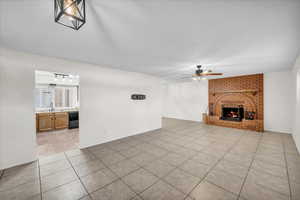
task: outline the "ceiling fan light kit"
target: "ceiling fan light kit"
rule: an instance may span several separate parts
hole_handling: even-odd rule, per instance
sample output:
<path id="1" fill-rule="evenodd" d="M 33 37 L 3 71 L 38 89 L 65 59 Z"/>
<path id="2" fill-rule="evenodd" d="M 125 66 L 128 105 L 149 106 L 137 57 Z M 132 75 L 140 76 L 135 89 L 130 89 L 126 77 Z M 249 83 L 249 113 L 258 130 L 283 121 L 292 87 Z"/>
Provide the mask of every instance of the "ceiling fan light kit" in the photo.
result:
<path id="1" fill-rule="evenodd" d="M 193 77 L 192 80 L 197 81 L 207 80 L 207 78 L 205 77 Z"/>
<path id="2" fill-rule="evenodd" d="M 85 23 L 86 21 L 85 4 L 85 0 L 54 0 L 54 12 L 55 22 L 78 31 Z"/>

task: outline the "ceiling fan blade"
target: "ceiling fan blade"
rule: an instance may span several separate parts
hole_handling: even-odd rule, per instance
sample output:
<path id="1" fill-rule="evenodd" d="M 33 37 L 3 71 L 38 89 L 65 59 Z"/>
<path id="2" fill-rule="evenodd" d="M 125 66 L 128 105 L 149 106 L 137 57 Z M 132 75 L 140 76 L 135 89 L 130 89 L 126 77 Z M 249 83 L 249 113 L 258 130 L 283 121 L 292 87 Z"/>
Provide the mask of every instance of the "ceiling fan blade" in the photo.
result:
<path id="1" fill-rule="evenodd" d="M 212 76 L 223 75 L 223 73 L 203 73 L 198 76 Z"/>
<path id="2" fill-rule="evenodd" d="M 223 73 L 203 73 L 199 74 L 194 74 L 192 75 L 193 77 L 206 76 L 221 75 L 223 75 Z"/>

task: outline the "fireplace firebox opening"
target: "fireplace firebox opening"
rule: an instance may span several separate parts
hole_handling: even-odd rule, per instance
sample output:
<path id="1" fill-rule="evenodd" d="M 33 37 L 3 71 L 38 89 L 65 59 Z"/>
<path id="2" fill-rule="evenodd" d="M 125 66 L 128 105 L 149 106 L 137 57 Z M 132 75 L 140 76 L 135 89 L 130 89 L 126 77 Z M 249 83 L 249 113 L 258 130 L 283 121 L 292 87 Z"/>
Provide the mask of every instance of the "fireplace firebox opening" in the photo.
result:
<path id="1" fill-rule="evenodd" d="M 244 117 L 244 110 L 243 106 L 239 105 L 241 106 L 232 107 L 222 106 L 222 113 L 220 118 L 221 120 L 238 121 L 242 121 L 242 120 Z"/>

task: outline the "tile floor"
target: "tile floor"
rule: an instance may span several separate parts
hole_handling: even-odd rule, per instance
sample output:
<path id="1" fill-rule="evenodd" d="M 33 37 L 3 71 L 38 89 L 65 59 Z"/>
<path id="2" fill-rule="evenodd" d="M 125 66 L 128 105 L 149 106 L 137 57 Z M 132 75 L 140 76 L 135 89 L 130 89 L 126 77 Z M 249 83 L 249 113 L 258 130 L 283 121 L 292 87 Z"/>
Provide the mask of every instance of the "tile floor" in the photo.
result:
<path id="1" fill-rule="evenodd" d="M 49 156 L 55 154 L 64 152 L 70 150 L 79 148 L 79 129 L 65 129 L 63 130 L 59 130 L 47 132 L 41 132 L 37 133 L 37 135 L 38 153 L 39 157 L 45 156 Z"/>
<path id="2" fill-rule="evenodd" d="M 200 123 L 170 119 L 164 119 L 162 129 L 130 137 L 96 146 L 83 150 L 74 150 L 42 158 L 37 162 L 5 170 L 0 181 L 0 199 L 7 200 L 15 199 L 20 200 L 26 199 L 35 200 L 39 199 L 54 200 L 139 200 L 268 200 L 300 200 L 300 157 L 291 136 L 287 134 L 272 133 L 268 132 L 262 133 L 205 125 Z"/>

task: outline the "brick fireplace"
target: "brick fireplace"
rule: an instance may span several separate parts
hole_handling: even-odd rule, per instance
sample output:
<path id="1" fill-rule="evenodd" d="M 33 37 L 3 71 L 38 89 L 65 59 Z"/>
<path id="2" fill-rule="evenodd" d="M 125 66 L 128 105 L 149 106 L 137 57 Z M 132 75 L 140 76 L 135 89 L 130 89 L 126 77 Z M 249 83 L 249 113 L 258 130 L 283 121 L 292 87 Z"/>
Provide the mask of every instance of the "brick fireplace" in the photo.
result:
<path id="1" fill-rule="evenodd" d="M 251 75 L 209 80 L 209 112 L 206 121 L 209 124 L 229 127 L 259 131 L 264 131 L 263 122 L 263 74 L 254 74 L 256 75 Z"/>

